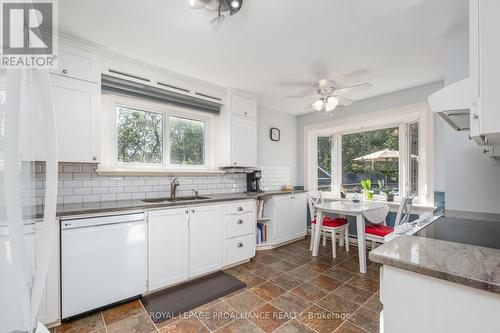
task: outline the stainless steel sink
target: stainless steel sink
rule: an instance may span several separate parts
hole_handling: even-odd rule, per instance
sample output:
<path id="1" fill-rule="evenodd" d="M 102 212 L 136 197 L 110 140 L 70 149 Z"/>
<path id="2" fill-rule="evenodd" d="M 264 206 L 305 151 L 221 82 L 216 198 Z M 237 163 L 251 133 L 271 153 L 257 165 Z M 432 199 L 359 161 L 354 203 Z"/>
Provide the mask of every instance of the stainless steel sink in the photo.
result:
<path id="1" fill-rule="evenodd" d="M 141 200 L 148 203 L 150 203 L 177 202 L 190 201 L 203 200 L 210 199 L 209 197 L 203 196 L 196 196 L 198 197 L 192 196 L 187 196 L 183 197 L 176 197 L 175 199 L 167 198 L 158 198 Z"/>

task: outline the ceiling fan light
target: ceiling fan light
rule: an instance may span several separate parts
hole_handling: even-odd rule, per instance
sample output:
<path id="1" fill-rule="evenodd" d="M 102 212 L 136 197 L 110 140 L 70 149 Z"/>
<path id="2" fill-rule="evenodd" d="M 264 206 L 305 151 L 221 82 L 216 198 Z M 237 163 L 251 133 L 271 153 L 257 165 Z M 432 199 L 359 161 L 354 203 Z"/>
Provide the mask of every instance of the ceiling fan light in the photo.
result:
<path id="1" fill-rule="evenodd" d="M 189 0 L 188 3 L 190 7 L 190 8 L 195 9 L 200 9 L 204 7 L 205 6 L 204 3 L 199 0 Z"/>
<path id="2" fill-rule="evenodd" d="M 328 98 L 326 104 L 325 109 L 327 112 L 335 110 L 336 107 L 338 106 L 339 102 L 338 98 L 332 96 Z"/>
<path id="3" fill-rule="evenodd" d="M 313 101 L 312 107 L 317 111 L 321 111 L 325 103 L 324 102 L 322 99 L 319 99 L 314 102 Z"/>

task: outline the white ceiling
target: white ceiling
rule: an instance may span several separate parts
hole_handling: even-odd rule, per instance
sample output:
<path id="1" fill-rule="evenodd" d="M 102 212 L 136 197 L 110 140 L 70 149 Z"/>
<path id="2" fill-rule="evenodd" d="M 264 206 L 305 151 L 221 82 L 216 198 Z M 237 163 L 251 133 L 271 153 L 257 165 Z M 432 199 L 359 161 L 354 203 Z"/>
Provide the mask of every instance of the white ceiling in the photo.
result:
<path id="1" fill-rule="evenodd" d="M 190 9 L 186 0 L 59 0 L 60 30 L 105 46 L 110 50 L 160 66 L 170 70 L 221 85 L 250 91 L 258 96 L 260 104 L 293 114 L 303 114 L 309 98 L 289 100 L 283 97 L 302 92 L 315 82 L 321 73 L 343 85 L 371 82 L 374 87 L 368 91 L 347 96 L 358 100 L 439 80 L 443 78 L 443 36 L 445 31 L 467 21 L 467 0 L 245 0 L 243 8 L 237 15 L 227 18 L 218 31 L 213 31 L 208 22 L 215 16 L 213 12 Z"/>

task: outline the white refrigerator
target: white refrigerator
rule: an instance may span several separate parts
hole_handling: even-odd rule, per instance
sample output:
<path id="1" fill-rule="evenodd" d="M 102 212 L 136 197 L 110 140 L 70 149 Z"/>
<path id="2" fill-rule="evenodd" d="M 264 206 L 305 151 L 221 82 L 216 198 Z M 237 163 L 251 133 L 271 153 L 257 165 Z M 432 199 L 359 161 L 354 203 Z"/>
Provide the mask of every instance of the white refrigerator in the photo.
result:
<path id="1" fill-rule="evenodd" d="M 57 154 L 56 121 L 53 105 L 49 73 L 47 69 L 0 69 L 0 332 L 49 332 L 37 319 L 37 313 L 44 287 L 52 244 L 56 240 L 54 236 L 57 191 Z M 36 163 L 45 163 L 45 188 L 43 208 L 39 209 L 38 214 L 43 213 L 43 216 L 37 216 L 36 206 L 35 153 L 33 149 L 35 140 L 43 142 L 46 149 L 45 161 Z M 36 265 L 33 264 L 34 251 L 32 226 L 34 222 L 43 224 L 36 238 Z M 34 135 L 38 119 L 43 119 L 45 131 L 42 137 Z"/>

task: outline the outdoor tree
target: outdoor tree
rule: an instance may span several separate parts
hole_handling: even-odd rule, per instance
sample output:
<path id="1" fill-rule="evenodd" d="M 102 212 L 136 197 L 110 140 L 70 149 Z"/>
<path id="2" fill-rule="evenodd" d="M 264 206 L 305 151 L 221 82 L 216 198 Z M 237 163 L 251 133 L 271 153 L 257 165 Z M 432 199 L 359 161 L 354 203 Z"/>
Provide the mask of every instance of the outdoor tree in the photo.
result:
<path id="1" fill-rule="evenodd" d="M 163 132 L 164 114 L 137 110 L 120 107 L 117 110 L 117 134 L 118 140 L 117 145 L 118 161 L 130 163 L 162 163 L 163 155 Z M 182 165 L 204 165 L 204 122 L 176 117 L 169 117 L 169 136 L 167 137 L 170 150 L 170 163 Z"/>

